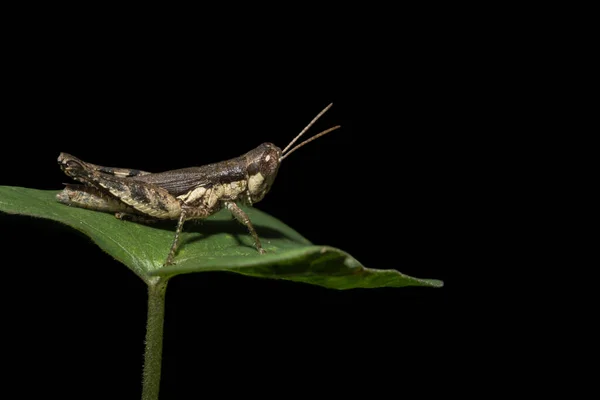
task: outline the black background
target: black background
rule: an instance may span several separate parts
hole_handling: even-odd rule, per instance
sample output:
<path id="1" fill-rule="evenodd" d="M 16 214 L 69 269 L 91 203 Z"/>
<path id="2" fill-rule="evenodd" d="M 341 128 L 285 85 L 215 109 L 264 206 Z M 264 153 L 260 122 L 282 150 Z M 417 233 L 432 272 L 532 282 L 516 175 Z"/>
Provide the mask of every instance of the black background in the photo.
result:
<path id="1" fill-rule="evenodd" d="M 258 376 L 254 383 L 285 382 L 292 386 L 314 382 L 367 380 L 370 374 L 395 385 L 408 373 L 434 380 L 443 375 L 444 353 L 453 330 L 452 273 L 465 263 L 462 209 L 474 200 L 464 196 L 465 153 L 471 141 L 473 100 L 464 73 L 471 67 L 459 32 L 433 21 L 385 30 L 363 38 L 357 30 L 324 32 L 319 39 L 280 42 L 240 35 L 226 43 L 186 28 L 167 36 L 147 31 L 113 35 L 108 27 L 80 36 L 76 30 L 23 31 L 6 51 L 1 184 L 56 190 L 68 181 L 55 162 L 61 150 L 96 164 L 159 171 L 209 163 L 237 156 L 267 140 L 283 147 L 330 101 L 335 105 L 309 133 L 339 124 L 343 127 L 298 151 L 284 161 L 272 191 L 256 207 L 279 218 L 313 242 L 345 249 L 369 268 L 395 268 L 414 277 L 445 279 L 444 289 L 410 288 L 336 291 L 298 283 L 255 279 L 226 273 L 208 273 L 176 277 L 168 284 L 162 388 L 163 398 L 183 398 L 208 387 L 230 388 L 214 382 Z M 139 398 L 146 307 L 145 286 L 132 272 L 96 248 L 85 236 L 58 224 L 2 214 L 1 218 L 5 316 L 4 330 L 17 353 L 9 357 L 16 386 L 35 374 L 45 387 L 69 396 L 94 387 L 101 394 L 123 393 L 123 398 Z"/>

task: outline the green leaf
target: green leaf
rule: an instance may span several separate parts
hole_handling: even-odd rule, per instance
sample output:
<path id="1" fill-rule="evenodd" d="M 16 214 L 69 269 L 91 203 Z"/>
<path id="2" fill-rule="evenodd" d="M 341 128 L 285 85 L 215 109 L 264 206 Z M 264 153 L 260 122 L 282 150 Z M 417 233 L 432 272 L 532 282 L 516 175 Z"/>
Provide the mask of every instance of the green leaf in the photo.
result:
<path id="1" fill-rule="evenodd" d="M 366 268 L 346 252 L 332 247 L 313 245 L 298 233 L 277 219 L 254 208 L 245 208 L 259 235 L 267 254 L 261 255 L 254 248 L 252 238 L 247 232 L 244 226 L 233 220 L 228 212 L 220 212 L 205 220 L 185 224 L 175 261 L 177 265 L 162 267 L 173 239 L 176 221 L 167 221 L 149 225 L 120 220 L 110 214 L 66 206 L 56 201 L 57 191 L 47 191 L 18 187 L 0 186 L 0 211 L 54 220 L 68 225 L 86 234 L 103 250 L 124 264 L 146 282 L 157 276 L 173 276 L 178 274 L 208 271 L 229 271 L 257 277 L 298 281 L 336 289 L 413 286 L 440 287 L 444 284 L 440 280 L 414 278 L 393 270 L 381 270 Z"/>

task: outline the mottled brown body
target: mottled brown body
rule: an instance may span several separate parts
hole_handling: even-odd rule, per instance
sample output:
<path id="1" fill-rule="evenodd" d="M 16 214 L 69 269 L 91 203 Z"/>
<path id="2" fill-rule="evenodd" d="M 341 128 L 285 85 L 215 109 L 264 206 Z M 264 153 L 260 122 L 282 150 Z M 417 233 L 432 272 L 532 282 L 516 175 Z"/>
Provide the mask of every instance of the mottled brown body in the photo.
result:
<path id="1" fill-rule="evenodd" d="M 276 177 L 281 161 L 294 150 L 338 127 L 331 128 L 298 145 L 285 154 L 291 145 L 332 105 L 328 105 L 283 151 L 272 143 L 264 143 L 243 155 L 226 161 L 201 166 L 156 173 L 131 169 L 106 167 L 88 163 L 66 153 L 61 153 L 58 158 L 59 165 L 66 174 L 83 185 L 67 185 L 63 191 L 57 195 L 57 200 L 65 204 L 100 211 L 114 213 L 119 218 L 127 217 L 136 220 L 178 220 L 174 240 L 166 260 L 165 264 L 172 264 L 183 225 L 186 220 L 205 218 L 226 207 L 236 219 L 247 226 L 254 239 L 258 252 L 264 253 L 258 236 L 248 216 L 236 203 L 251 205 L 263 199 L 270 189 Z"/>
<path id="2" fill-rule="evenodd" d="M 265 143 L 255 149 L 239 157 L 219 163 L 158 173 L 149 173 L 144 171 L 105 167 L 87 163 L 69 154 L 61 153 L 58 159 L 59 165 L 66 174 L 85 185 L 69 185 L 56 197 L 61 203 L 95 210 L 114 213 L 118 218 L 129 217 L 134 220 L 161 219 L 175 219 L 179 221 L 174 242 L 165 264 L 171 264 L 177 247 L 178 238 L 185 220 L 206 218 L 225 207 L 241 222 L 249 228 L 259 252 L 265 252 L 247 214 L 234 203 L 252 204 L 260 201 L 269 190 L 275 178 L 280 164 L 281 150 L 273 144 Z"/>

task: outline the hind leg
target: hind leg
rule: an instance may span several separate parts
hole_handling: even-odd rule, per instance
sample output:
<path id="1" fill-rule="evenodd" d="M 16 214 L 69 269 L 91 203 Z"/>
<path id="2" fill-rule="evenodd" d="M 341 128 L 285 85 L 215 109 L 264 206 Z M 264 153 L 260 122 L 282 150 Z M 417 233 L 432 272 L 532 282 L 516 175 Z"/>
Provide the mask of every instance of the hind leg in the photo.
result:
<path id="1" fill-rule="evenodd" d="M 160 219 L 177 219 L 181 213 L 181 202 L 165 189 L 151 183 L 141 182 L 101 172 L 90 167 L 84 162 L 65 153 L 61 153 L 58 160 L 63 172 L 72 178 L 109 194 L 117 200 L 136 210 L 140 214 Z"/>

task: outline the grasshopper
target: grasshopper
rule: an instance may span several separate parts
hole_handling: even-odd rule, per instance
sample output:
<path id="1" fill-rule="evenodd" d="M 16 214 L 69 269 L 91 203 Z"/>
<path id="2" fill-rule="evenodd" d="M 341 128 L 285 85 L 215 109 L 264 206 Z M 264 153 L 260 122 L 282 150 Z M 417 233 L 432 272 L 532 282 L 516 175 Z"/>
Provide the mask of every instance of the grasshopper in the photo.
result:
<path id="1" fill-rule="evenodd" d="M 160 220 L 178 220 L 175 235 L 164 265 L 172 265 L 177 250 L 179 238 L 185 221 L 206 218 L 224 208 L 228 209 L 236 219 L 247 227 L 254 240 L 255 246 L 260 254 L 265 253 L 259 238 L 248 216 L 237 203 L 252 205 L 263 199 L 272 186 L 282 160 L 304 145 L 340 127 L 334 126 L 306 140 L 292 148 L 295 142 L 333 105 L 329 103 L 283 150 L 271 143 L 264 143 L 241 156 L 229 160 L 206 165 L 154 173 L 133 169 L 106 167 L 85 162 L 67 153 L 59 153 L 58 162 L 64 174 L 83 184 L 68 184 L 57 196 L 57 200 L 63 204 L 112 213 L 118 218 L 142 222 L 150 222 Z"/>

